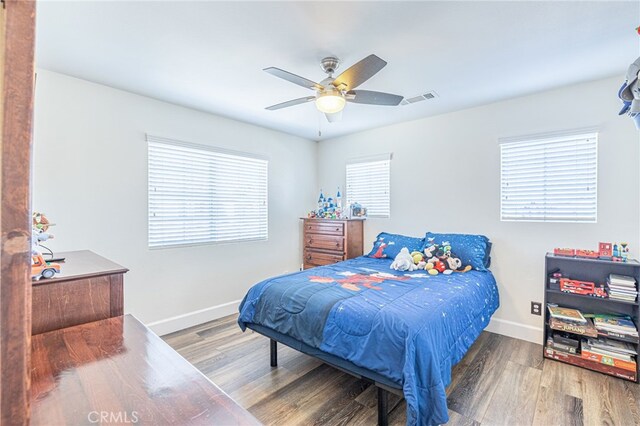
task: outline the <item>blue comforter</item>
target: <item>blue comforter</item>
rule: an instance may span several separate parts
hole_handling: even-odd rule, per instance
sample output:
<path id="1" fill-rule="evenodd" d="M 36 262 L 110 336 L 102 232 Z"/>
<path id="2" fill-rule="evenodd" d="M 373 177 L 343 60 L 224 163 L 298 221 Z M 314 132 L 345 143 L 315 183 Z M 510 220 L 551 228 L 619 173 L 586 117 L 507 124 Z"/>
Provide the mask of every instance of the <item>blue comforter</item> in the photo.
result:
<path id="1" fill-rule="evenodd" d="M 407 404 L 407 423 L 411 425 L 426 425 L 447 423 L 448 419 L 445 388 L 451 382 L 451 369 L 463 356 L 489 322 L 491 316 L 499 306 L 499 296 L 495 280 L 491 272 L 472 272 L 430 276 L 423 271 L 397 272 L 390 269 L 391 260 L 360 257 L 355 259 L 269 279 L 257 284 L 250 289 L 240 307 L 239 325 L 244 329 L 247 323 L 262 325 L 382 375 L 402 388 Z"/>

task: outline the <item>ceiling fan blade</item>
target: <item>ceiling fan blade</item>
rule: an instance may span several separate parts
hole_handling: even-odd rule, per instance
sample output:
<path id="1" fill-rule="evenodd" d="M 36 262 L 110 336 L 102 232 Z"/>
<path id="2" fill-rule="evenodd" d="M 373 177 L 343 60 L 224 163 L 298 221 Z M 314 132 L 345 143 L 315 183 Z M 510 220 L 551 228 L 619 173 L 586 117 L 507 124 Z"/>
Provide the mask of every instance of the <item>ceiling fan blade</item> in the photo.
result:
<path id="1" fill-rule="evenodd" d="M 312 90 L 322 90 L 324 87 L 319 84 L 300 76 L 291 73 L 278 68 L 273 67 L 269 67 L 264 69 L 265 72 L 293 83 Z"/>
<path id="2" fill-rule="evenodd" d="M 348 102 L 364 104 L 394 106 L 399 105 L 403 98 L 403 96 L 396 95 L 388 93 L 364 90 L 352 90 L 347 93 L 346 99 Z M 350 99 L 350 95 L 354 95 L 354 97 Z"/>
<path id="3" fill-rule="evenodd" d="M 387 65 L 387 62 L 377 56 L 372 54 L 347 69 L 338 76 L 332 83 L 335 87 L 340 88 L 343 84 L 347 89 L 352 90 L 370 78 Z"/>
<path id="4" fill-rule="evenodd" d="M 265 108 L 265 109 L 270 110 L 276 110 L 309 102 L 315 100 L 315 96 L 307 96 L 309 97 L 300 98 L 273 105 Z"/>

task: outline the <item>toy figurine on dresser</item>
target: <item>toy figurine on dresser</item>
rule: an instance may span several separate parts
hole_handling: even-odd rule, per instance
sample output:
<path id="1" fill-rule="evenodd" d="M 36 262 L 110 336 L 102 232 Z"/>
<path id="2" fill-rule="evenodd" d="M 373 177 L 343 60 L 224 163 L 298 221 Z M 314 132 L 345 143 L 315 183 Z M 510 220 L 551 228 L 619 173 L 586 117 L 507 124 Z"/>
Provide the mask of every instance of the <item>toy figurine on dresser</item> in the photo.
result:
<path id="1" fill-rule="evenodd" d="M 42 278 L 50 278 L 54 277 L 56 273 L 60 273 L 61 269 L 60 264 L 54 262 L 46 261 L 43 256 L 41 251 L 41 247 L 46 249 L 52 254 L 51 250 L 45 247 L 42 243 L 54 238 L 54 236 L 48 232 L 49 227 L 54 226 L 43 213 L 34 212 L 32 222 L 32 270 L 31 275 L 33 280 L 38 280 Z"/>
<path id="2" fill-rule="evenodd" d="M 347 212 L 343 211 L 342 204 L 342 195 L 340 191 L 340 187 L 338 187 L 335 199 L 331 197 L 326 198 L 321 188 L 316 209 L 308 213 L 308 218 L 333 219 L 343 219 L 348 218 Z"/>

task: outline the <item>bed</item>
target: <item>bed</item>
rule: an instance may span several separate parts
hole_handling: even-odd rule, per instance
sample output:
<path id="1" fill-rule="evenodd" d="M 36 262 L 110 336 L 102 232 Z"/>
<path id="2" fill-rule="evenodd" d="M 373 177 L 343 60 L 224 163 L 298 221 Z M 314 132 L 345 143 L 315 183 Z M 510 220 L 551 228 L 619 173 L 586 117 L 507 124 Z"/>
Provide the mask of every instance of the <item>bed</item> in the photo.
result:
<path id="1" fill-rule="evenodd" d="M 243 329 L 249 328 L 271 338 L 271 364 L 276 365 L 276 342 L 280 342 L 350 373 L 374 382 L 378 388 L 379 424 L 386 421 L 386 390 L 402 394 L 407 402 L 407 424 L 414 425 L 444 424 L 448 421 L 445 387 L 451 382 L 451 369 L 463 356 L 489 322 L 492 315 L 499 306 L 499 297 L 495 279 L 489 270 L 431 276 L 424 271 L 398 272 L 390 269 L 391 260 L 363 256 L 331 265 L 314 268 L 265 280 L 253 286 L 248 292 L 240 306 L 239 326 Z"/>

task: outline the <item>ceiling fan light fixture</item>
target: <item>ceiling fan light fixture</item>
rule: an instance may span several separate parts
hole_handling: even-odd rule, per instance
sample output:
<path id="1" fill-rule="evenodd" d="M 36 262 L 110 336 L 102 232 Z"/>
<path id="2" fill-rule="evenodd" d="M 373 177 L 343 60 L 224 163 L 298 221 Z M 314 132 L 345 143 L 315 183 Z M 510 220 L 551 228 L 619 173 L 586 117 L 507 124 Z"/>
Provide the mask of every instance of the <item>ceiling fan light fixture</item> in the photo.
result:
<path id="1" fill-rule="evenodd" d="M 328 114 L 332 114 L 337 113 L 343 110 L 345 106 L 346 102 L 345 98 L 339 94 L 335 92 L 328 92 L 326 93 L 322 93 L 317 96 L 315 103 L 318 110 L 324 113 Z"/>

